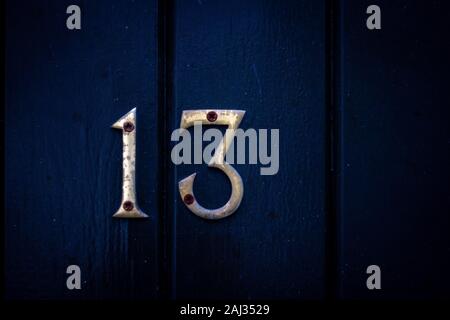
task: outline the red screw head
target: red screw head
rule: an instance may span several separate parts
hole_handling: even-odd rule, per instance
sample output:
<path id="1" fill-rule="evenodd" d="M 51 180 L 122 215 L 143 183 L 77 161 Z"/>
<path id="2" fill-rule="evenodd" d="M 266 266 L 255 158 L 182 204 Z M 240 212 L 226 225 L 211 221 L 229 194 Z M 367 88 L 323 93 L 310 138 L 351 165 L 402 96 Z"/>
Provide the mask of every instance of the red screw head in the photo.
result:
<path id="1" fill-rule="evenodd" d="M 134 124 L 133 123 L 128 121 L 123 124 L 123 130 L 126 132 L 132 132 L 135 128 Z"/>
<path id="2" fill-rule="evenodd" d="M 123 206 L 124 210 L 129 211 L 133 210 L 134 207 L 133 202 L 129 201 L 127 201 L 123 203 Z"/>
<path id="3" fill-rule="evenodd" d="M 193 203 L 194 203 L 195 200 L 193 196 L 194 195 L 188 194 L 184 196 L 183 200 L 185 204 L 190 205 Z"/>
<path id="4" fill-rule="evenodd" d="M 218 116 L 216 112 L 212 111 L 211 111 L 207 113 L 207 120 L 210 122 L 214 122 L 216 121 Z"/>

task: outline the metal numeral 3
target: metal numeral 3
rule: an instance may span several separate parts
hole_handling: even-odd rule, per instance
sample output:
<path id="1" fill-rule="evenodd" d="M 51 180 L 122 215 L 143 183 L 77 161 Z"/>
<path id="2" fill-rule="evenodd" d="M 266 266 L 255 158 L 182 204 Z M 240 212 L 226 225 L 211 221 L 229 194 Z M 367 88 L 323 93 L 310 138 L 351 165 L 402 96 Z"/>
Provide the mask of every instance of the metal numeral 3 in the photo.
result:
<path id="1" fill-rule="evenodd" d="M 243 197 L 244 189 L 243 183 L 239 174 L 232 166 L 225 162 L 225 156 L 234 138 L 235 132 L 244 116 L 245 111 L 239 110 L 185 110 L 182 114 L 180 127 L 186 129 L 198 123 L 205 125 L 228 125 L 225 135 L 216 149 L 216 151 L 208 165 L 208 166 L 220 169 L 227 175 L 231 183 L 232 189 L 231 197 L 225 205 L 216 209 L 207 209 L 203 207 L 196 201 L 193 190 L 193 184 L 195 179 L 196 173 L 194 173 L 179 182 L 179 192 L 187 208 L 196 215 L 205 219 L 219 219 L 227 217 L 237 210 Z"/>

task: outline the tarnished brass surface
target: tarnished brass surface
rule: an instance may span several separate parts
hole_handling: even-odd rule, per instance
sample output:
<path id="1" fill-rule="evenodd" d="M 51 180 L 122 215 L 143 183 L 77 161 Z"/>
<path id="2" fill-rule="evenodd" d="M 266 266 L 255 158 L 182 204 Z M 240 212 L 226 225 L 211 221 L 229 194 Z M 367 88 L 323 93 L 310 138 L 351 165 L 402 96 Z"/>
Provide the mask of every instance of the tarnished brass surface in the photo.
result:
<path id="1" fill-rule="evenodd" d="M 136 144 L 136 108 L 134 108 L 111 126 L 113 128 L 122 130 L 123 144 L 123 159 L 122 164 L 123 168 L 122 191 L 122 200 L 119 208 L 113 217 L 120 218 L 144 218 L 148 217 L 145 213 L 141 211 L 137 203 L 136 195 L 135 178 Z"/>
<path id="2" fill-rule="evenodd" d="M 214 220 L 223 218 L 229 216 L 237 210 L 243 198 L 244 190 L 242 179 L 237 171 L 230 165 L 224 161 L 225 156 L 231 143 L 232 143 L 235 132 L 239 125 L 246 111 L 238 110 L 221 110 L 207 109 L 205 110 L 187 110 L 183 111 L 180 125 L 181 128 L 186 129 L 196 124 L 209 125 L 229 125 L 224 137 L 218 146 L 214 155 L 208 165 L 210 167 L 214 167 L 223 171 L 228 177 L 231 183 L 232 191 L 230 198 L 224 206 L 216 209 L 207 209 L 200 205 L 195 198 L 193 190 L 193 184 L 195 179 L 196 173 L 189 176 L 179 182 L 179 192 L 183 201 L 190 211 L 201 218 Z"/>

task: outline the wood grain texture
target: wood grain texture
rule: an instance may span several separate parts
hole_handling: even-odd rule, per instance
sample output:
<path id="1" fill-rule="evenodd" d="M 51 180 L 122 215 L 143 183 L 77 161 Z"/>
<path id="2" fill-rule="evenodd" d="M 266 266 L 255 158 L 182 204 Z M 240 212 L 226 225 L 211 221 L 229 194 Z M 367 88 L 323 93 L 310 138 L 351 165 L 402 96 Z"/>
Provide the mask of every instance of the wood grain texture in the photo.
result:
<path id="1" fill-rule="evenodd" d="M 231 216 L 219 221 L 206 221 L 192 214 L 178 197 L 177 182 L 194 172 L 198 172 L 194 188 L 198 201 L 208 208 L 218 208 L 227 201 L 231 190 L 227 178 L 219 171 L 203 165 L 182 165 L 175 167 L 171 193 L 174 202 L 172 259 L 173 275 L 173 297 L 217 299 L 296 298 L 314 299 L 324 297 L 325 187 L 325 45 L 325 10 L 324 1 L 175 1 L 175 58 L 173 130 L 178 127 L 182 110 L 211 108 L 247 110 L 240 128 L 280 128 L 280 170 L 276 176 L 261 176 L 257 165 L 233 165 L 243 178 L 245 191 L 240 208 Z"/>
<path id="2" fill-rule="evenodd" d="M 450 51 L 447 34 L 450 8 L 448 1 L 376 1 L 382 12 L 382 30 L 370 31 L 365 26 L 366 9 L 373 1 L 346 1 L 341 1 L 340 96 L 341 123 L 340 194 L 340 249 L 341 298 L 449 298 L 450 239 L 449 154 L 449 104 L 448 83 Z M 366 287 L 366 267 L 372 264 L 380 265 L 382 272 L 381 290 L 368 291 Z"/>
<path id="3" fill-rule="evenodd" d="M 6 297 L 10 299 L 124 299 L 171 298 L 198 299 L 320 299 L 335 291 L 331 283 L 338 282 L 338 298 L 449 298 L 450 281 L 446 274 L 450 266 L 449 130 L 448 85 L 450 48 L 446 40 L 450 8 L 446 1 L 378 1 L 382 14 L 382 30 L 368 31 L 365 23 L 367 6 L 373 2 L 343 0 L 335 3 L 338 12 L 327 11 L 326 1 L 189 0 L 81 1 L 82 30 L 69 32 L 66 27 L 66 8 L 73 2 L 50 0 L 40 1 L 8 0 L 6 20 L 5 229 L 5 259 Z M 280 168 L 276 176 L 260 176 L 260 165 L 233 165 L 244 180 L 244 197 L 239 209 L 231 216 L 219 221 L 206 221 L 189 212 L 179 197 L 178 181 L 197 171 L 194 189 L 198 201 L 207 208 L 220 208 L 229 198 L 231 189 L 226 175 L 206 165 L 172 165 L 170 158 L 170 132 L 178 127 L 183 109 L 245 109 L 241 129 L 280 129 Z M 111 218 L 120 203 L 122 146 L 121 134 L 109 126 L 133 107 L 137 107 L 137 177 L 138 203 L 151 219 L 132 221 Z M 382 291 L 366 290 L 366 268 L 375 263 L 382 269 Z M 66 290 L 66 268 L 73 263 L 82 269 L 82 291 Z M 337 211 L 338 229 L 326 234 L 326 210 Z M 336 175 L 330 180 L 329 142 L 337 144 Z M 326 112 L 337 106 L 336 126 L 332 129 Z M 334 57 L 333 70 L 325 68 Z M 337 240 L 337 252 L 330 241 Z M 332 130 L 335 140 L 327 140 Z"/>
<path id="4" fill-rule="evenodd" d="M 81 1 L 82 30 L 70 32 L 66 27 L 66 9 L 72 1 L 7 1 L 6 99 L 6 220 L 6 294 L 7 298 L 35 299 L 110 298 L 155 297 L 157 287 L 157 263 L 156 161 L 157 147 L 152 141 L 156 134 L 156 1 L 113 2 L 105 1 Z M 151 217 L 148 221 L 138 223 L 111 218 L 120 203 L 121 189 L 121 134 L 110 128 L 111 124 L 133 107 L 138 107 L 138 134 L 137 185 L 139 204 Z M 66 267 L 71 264 L 80 265 L 82 272 L 82 290 L 69 291 L 66 287 Z"/>

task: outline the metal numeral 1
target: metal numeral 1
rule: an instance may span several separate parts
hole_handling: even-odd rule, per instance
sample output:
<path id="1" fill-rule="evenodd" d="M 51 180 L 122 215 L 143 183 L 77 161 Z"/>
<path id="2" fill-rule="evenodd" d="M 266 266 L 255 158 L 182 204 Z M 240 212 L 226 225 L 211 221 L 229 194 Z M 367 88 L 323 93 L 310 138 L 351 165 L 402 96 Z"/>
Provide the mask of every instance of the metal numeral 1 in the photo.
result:
<path id="1" fill-rule="evenodd" d="M 149 217 L 143 212 L 142 212 L 137 203 L 136 197 L 135 176 L 136 146 L 136 108 L 134 108 L 111 126 L 113 128 L 122 130 L 123 146 L 123 159 L 122 163 L 123 169 L 122 192 L 122 197 L 121 206 L 113 216 L 117 218 L 144 218 Z"/>

